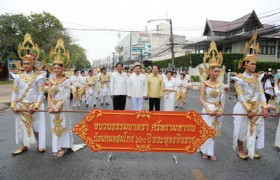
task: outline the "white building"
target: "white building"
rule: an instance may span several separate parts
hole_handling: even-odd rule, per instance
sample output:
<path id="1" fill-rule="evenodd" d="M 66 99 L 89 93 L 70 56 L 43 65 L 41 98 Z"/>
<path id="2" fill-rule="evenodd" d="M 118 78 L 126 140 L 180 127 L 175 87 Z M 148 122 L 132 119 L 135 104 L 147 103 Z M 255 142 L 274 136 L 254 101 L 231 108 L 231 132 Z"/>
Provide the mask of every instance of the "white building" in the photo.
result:
<path id="1" fill-rule="evenodd" d="M 155 33 L 139 32 L 140 31 L 135 32 L 131 32 L 124 37 L 120 42 L 118 46 L 122 48 L 122 51 L 120 52 L 120 56 L 122 56 L 122 60 L 123 62 L 128 61 L 139 61 L 144 60 L 158 56 L 167 52 L 170 51 L 170 27 L 169 23 L 162 23 L 157 26 L 157 30 Z M 185 36 L 179 35 L 173 35 L 173 42 L 178 45 L 174 45 L 176 50 L 176 46 L 181 44 L 185 44 Z"/>

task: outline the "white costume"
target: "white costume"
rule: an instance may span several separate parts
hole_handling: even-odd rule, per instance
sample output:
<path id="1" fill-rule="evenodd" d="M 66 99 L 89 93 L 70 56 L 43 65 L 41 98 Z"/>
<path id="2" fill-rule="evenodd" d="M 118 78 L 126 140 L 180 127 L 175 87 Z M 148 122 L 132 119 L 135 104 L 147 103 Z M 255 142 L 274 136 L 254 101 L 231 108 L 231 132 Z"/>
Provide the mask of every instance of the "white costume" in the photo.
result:
<path id="1" fill-rule="evenodd" d="M 75 107 L 80 106 L 80 102 L 82 93 L 83 92 L 82 85 L 82 81 L 80 76 L 73 75 L 70 80 L 72 85 L 73 102 L 73 107 Z"/>
<path id="2" fill-rule="evenodd" d="M 109 101 L 109 97 L 108 99 L 109 93 L 110 77 L 111 76 L 106 73 L 105 75 L 101 73 L 99 76 L 100 89 L 100 93 L 101 103 L 103 104 L 104 102 L 108 103 Z"/>
<path id="3" fill-rule="evenodd" d="M 19 110 L 28 110 L 35 107 L 39 110 L 44 110 L 44 104 L 42 103 L 42 99 L 44 95 L 44 86 L 43 75 L 38 72 L 33 72 L 28 73 L 24 72 L 21 74 L 11 74 L 14 78 L 14 86 L 12 94 L 11 108 L 15 108 Z M 32 144 L 37 142 L 34 132 L 39 132 L 39 149 L 45 149 L 45 116 L 43 112 L 37 112 L 33 114 L 26 112 L 20 112 L 15 115 L 16 137 L 16 144 L 20 143 L 24 146 L 28 147 Z"/>
<path id="4" fill-rule="evenodd" d="M 187 93 L 188 83 L 184 78 L 184 80 L 178 79 L 176 82 L 177 89 L 176 94 L 176 105 L 179 105 L 181 107 L 183 106 L 183 102 L 185 101 Z"/>
<path id="5" fill-rule="evenodd" d="M 260 79 L 257 74 L 249 74 L 245 72 L 243 73 L 231 78 L 235 81 L 235 87 L 237 94 L 238 98 L 238 102 L 235 106 L 233 112 L 235 114 L 247 114 L 247 110 L 252 110 L 253 114 L 254 113 L 260 114 L 262 111 L 262 107 L 265 108 L 267 107 L 266 100 L 263 89 Z M 263 117 L 257 116 L 250 118 L 246 116 L 234 116 L 234 127 L 233 144 L 233 148 L 236 149 L 237 145 L 237 141 L 239 140 L 243 142 L 247 142 L 248 155 L 250 158 L 254 158 L 255 149 L 262 149 L 264 146 L 264 121 Z"/>
<path id="6" fill-rule="evenodd" d="M 279 85 L 274 87 L 274 91 L 276 96 L 275 102 L 277 105 L 279 109 L 280 107 L 280 90 Z M 275 146 L 279 148 L 280 148 L 280 119 L 279 117 L 278 129 L 277 127 L 275 142 Z"/>
<path id="7" fill-rule="evenodd" d="M 86 104 L 90 106 L 91 107 L 96 106 L 96 101 L 97 93 L 96 89 L 97 81 L 97 77 L 95 75 L 89 76 L 91 75 L 88 75 L 85 80 L 86 80 Z"/>
<path id="8" fill-rule="evenodd" d="M 212 112 L 219 111 L 223 112 L 225 100 L 225 96 L 224 87 L 222 83 L 215 85 L 210 84 L 207 80 L 204 83 L 206 87 L 205 92 L 200 92 L 204 94 L 205 99 L 204 99 L 207 106 Z M 210 156 L 214 156 L 214 147 L 216 138 L 221 134 L 220 130 L 222 123 L 223 116 L 217 118 L 216 116 L 204 115 L 202 117 L 205 122 L 206 122 L 208 126 L 212 127 L 216 132 L 216 133 L 213 137 L 208 139 L 201 147 L 200 149 L 203 154 Z M 204 108 L 203 107 L 202 113 L 208 113 L 208 111 Z"/>
<path id="9" fill-rule="evenodd" d="M 71 125 L 69 113 L 64 112 L 61 112 L 57 113 L 51 113 L 50 116 L 51 120 L 52 142 L 52 150 L 56 153 L 63 148 L 70 148 L 71 146 L 71 140 L 70 136 L 71 130 Z M 51 87 L 50 87 L 49 91 L 50 95 L 49 104 L 53 109 L 59 108 L 59 110 L 69 109 L 69 104 L 71 88 L 70 80 L 68 78 L 63 81 L 64 82 L 58 83 L 57 84 L 54 80 L 50 80 Z"/>
<path id="10" fill-rule="evenodd" d="M 129 77 L 128 88 L 128 96 L 131 96 L 132 100 L 132 110 L 136 110 L 139 111 L 143 109 L 143 97 L 146 97 L 147 95 L 147 79 L 145 75 L 140 73 L 138 76 L 136 73 L 134 73 Z"/>
<path id="11" fill-rule="evenodd" d="M 82 89 L 81 96 L 81 101 L 82 103 L 86 102 L 86 76 L 81 76 L 83 75 L 80 76 L 81 80 L 81 91 Z"/>
<path id="12" fill-rule="evenodd" d="M 163 99 L 164 103 L 163 107 L 164 106 L 163 110 L 166 111 L 174 111 L 175 103 L 175 96 L 176 86 L 176 82 L 175 80 L 171 78 L 170 80 L 166 79 L 163 82 L 163 90 L 167 90 L 166 89 L 174 91 L 174 92 L 163 91 Z"/>

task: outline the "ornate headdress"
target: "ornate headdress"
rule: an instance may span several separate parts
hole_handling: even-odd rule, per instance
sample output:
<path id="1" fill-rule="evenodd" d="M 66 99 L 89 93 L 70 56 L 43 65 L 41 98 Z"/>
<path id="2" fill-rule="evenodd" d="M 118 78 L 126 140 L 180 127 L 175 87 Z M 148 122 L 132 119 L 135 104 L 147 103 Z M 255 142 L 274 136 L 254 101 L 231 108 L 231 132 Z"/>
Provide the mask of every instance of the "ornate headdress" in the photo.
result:
<path id="1" fill-rule="evenodd" d="M 57 43 L 54 49 L 52 47 L 50 51 L 49 58 L 52 64 L 59 64 L 64 66 L 62 67 L 66 67 L 70 62 L 70 55 L 69 51 L 65 49 L 64 42 L 62 38 L 59 38 L 57 41 Z"/>
<path id="2" fill-rule="evenodd" d="M 209 66 L 210 67 L 221 67 L 223 60 L 222 52 L 218 52 L 216 44 L 213 40 L 210 44 L 210 47 L 207 53 L 206 51 L 204 54 L 203 60 L 205 66 L 208 60 Z"/>
<path id="3" fill-rule="evenodd" d="M 33 43 L 31 36 L 27 33 L 26 33 L 24 37 L 24 41 L 18 45 L 18 47 L 17 52 L 19 57 L 22 61 L 26 61 L 26 60 L 30 61 L 34 66 L 37 59 L 38 60 L 40 53 L 40 49 L 36 43 Z M 13 62 L 16 66 L 19 74 L 23 69 L 23 68 L 21 64 L 16 61 Z M 37 70 L 41 69 L 44 65 L 45 64 L 45 60 L 42 60 L 39 66 L 36 67 Z"/>
<path id="4" fill-rule="evenodd" d="M 209 72 L 210 68 L 215 67 L 220 67 L 222 66 L 223 58 L 222 52 L 218 52 L 216 44 L 212 39 L 212 42 L 210 43 L 210 47 L 207 52 L 204 53 L 203 61 L 204 65 L 204 68 L 199 67 L 200 75 L 203 79 L 207 79 L 208 75 L 209 77 Z M 207 63 L 209 64 L 207 68 Z M 225 71 L 221 71 L 221 73 L 223 72 Z"/>
<path id="5" fill-rule="evenodd" d="M 244 55 L 247 55 L 244 58 L 240 59 L 239 63 L 238 64 L 238 65 L 239 70 L 242 66 L 243 68 L 244 62 L 247 63 L 252 61 L 253 62 L 257 62 L 258 58 L 257 60 L 257 55 L 259 52 L 259 43 L 257 41 L 257 32 L 256 32 L 254 33 L 253 33 L 252 37 L 249 42 L 248 40 L 245 45 L 244 51 Z"/>

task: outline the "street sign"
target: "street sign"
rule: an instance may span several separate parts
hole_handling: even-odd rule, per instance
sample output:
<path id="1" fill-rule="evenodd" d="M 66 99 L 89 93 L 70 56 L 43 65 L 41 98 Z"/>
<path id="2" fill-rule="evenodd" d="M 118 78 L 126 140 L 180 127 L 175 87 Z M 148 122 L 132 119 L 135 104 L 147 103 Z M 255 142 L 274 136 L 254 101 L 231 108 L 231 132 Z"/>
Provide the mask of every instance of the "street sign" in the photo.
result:
<path id="1" fill-rule="evenodd" d="M 151 112 L 147 111 L 124 111 L 104 110 L 94 109 L 82 119 L 81 122 L 75 125 L 72 130 L 77 135 L 84 141 L 91 150 L 95 152 L 102 151 L 120 151 L 124 152 L 128 151 L 130 152 L 134 151 L 141 152 L 182 152 L 191 154 L 196 152 L 199 147 L 209 138 L 210 138 L 215 134 L 215 130 L 208 126 L 200 116 L 199 114 L 192 110 L 187 112 L 155 111 Z"/>

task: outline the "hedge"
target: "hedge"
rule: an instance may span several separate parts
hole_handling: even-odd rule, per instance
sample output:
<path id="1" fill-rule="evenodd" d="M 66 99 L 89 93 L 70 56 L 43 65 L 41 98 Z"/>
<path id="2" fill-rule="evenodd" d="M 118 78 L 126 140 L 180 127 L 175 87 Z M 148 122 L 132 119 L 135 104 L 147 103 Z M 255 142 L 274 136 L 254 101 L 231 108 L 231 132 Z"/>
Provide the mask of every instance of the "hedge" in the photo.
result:
<path id="1" fill-rule="evenodd" d="M 273 71 L 274 70 L 280 69 L 280 62 L 257 62 L 256 72 L 265 71 L 267 72 L 270 67 Z M 239 73 L 244 71 L 244 69 L 242 68 L 238 69 L 238 62 L 240 61 L 236 60 L 235 59 L 234 64 L 233 72 L 237 72 Z"/>
<path id="2" fill-rule="evenodd" d="M 186 56 L 176 57 L 174 63 L 176 68 L 177 67 L 182 67 L 186 68 L 190 67 L 190 57 L 192 60 L 192 67 L 195 67 L 200 64 L 203 63 L 203 58 L 204 54 L 202 53 L 196 53 L 191 54 L 187 54 L 185 55 Z M 223 63 L 226 67 L 226 71 L 228 71 L 228 69 L 231 69 L 231 71 L 238 72 L 242 71 L 242 69 L 240 70 L 237 69 L 237 65 L 239 60 L 243 57 L 243 54 L 237 53 L 223 53 Z M 280 69 L 280 62 L 258 62 L 256 71 L 266 71 L 269 69 L 267 68 L 276 69 Z M 156 65 L 157 65 L 161 68 L 166 68 L 168 67 L 168 63 L 171 63 L 171 59 L 167 59 L 167 60 L 156 61 L 151 64 Z"/>
<path id="3" fill-rule="evenodd" d="M 203 58 L 204 54 L 202 53 L 198 53 L 194 54 L 186 54 L 185 56 L 177 57 L 176 56 L 174 63 L 176 68 L 177 67 L 190 67 L 190 59 L 192 59 L 192 67 L 195 67 L 200 64 L 203 63 Z M 223 56 L 223 63 L 226 67 L 228 69 L 234 69 L 234 65 L 233 62 L 242 58 L 243 56 L 243 54 L 235 53 L 224 53 Z M 166 59 L 168 60 L 164 60 L 153 62 L 153 65 L 157 65 L 161 68 L 166 68 L 168 67 L 168 63 L 171 63 L 171 59 Z"/>

